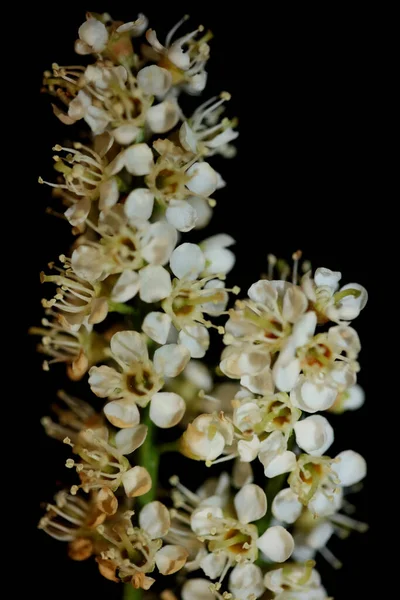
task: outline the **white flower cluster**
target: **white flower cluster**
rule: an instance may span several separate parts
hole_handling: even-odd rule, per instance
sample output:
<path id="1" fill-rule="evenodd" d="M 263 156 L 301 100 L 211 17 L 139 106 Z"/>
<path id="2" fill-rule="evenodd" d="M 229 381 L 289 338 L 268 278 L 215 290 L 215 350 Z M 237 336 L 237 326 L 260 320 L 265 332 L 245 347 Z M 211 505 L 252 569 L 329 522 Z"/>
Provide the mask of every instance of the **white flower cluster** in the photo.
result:
<path id="1" fill-rule="evenodd" d="M 224 279 L 234 266 L 233 238 L 225 233 L 205 237 L 200 244 L 183 241 L 181 235 L 206 226 L 211 219 L 215 192 L 226 184 L 209 162 L 216 153 L 234 157 L 235 121 L 220 117 L 230 94 L 209 99 L 186 118 L 178 102 L 181 93 L 198 94 L 206 87 L 210 34 L 201 27 L 176 39 L 176 33 L 187 18 L 175 25 L 162 45 L 142 14 L 130 24 L 112 20 L 109 15 L 88 14 L 75 45 L 77 54 L 92 54 L 96 61 L 86 67 L 59 67 L 45 73 L 45 85 L 58 102 L 52 106 L 57 117 L 66 125 L 85 121 L 89 142 L 54 147 L 57 182 L 48 184 L 67 208 L 64 214 L 76 237 L 69 256 L 60 255 L 60 266 L 50 262 L 51 275 L 42 274 L 42 281 L 57 285 L 55 296 L 42 302 L 47 314 L 40 327 L 31 330 L 43 337 L 39 350 L 48 355 L 45 370 L 53 363 L 66 362 L 68 377 L 75 382 L 87 375 L 92 394 L 106 401 L 100 414 L 89 404 L 62 392 L 58 394 L 68 408 L 57 408 L 58 423 L 47 417 L 42 420 L 48 434 L 71 445 L 74 456 L 66 464 L 79 474 L 80 484 L 58 495 L 39 525 L 54 538 L 69 542 L 69 555 L 77 561 L 95 555 L 102 576 L 146 590 L 152 586 L 155 566 L 163 576 L 179 571 L 182 600 L 217 599 L 255 600 L 265 594 L 280 600 L 328 598 L 312 561 L 317 551 L 336 564 L 325 544 L 342 527 L 362 530 L 364 526 L 338 511 L 347 509 L 344 494 L 367 474 L 364 458 L 348 449 L 331 458 L 325 455 L 334 440 L 334 430 L 322 412 L 359 408 L 363 401 L 363 392 L 356 383 L 360 341 L 350 323 L 367 303 L 367 291 L 357 283 L 338 287 L 342 274 L 323 268 L 298 276 L 300 253 L 295 253 L 291 283 L 287 280 L 291 270 L 271 256 L 269 275 L 250 286 L 247 297 L 228 304 L 240 291 L 238 287 L 226 288 Z M 157 461 L 162 450 L 162 430 L 180 425 L 184 430 L 173 449 L 208 466 L 233 459 L 232 473 L 207 481 L 194 494 L 175 475 L 171 478 L 173 506 L 168 508 L 157 500 Z M 214 385 L 212 373 L 201 361 L 210 346 L 209 328 L 218 330 L 224 345 L 217 376 L 229 379 Z M 251 464 L 258 458 L 265 476 L 255 485 Z M 140 56 L 134 51 L 131 38 L 146 35 Z M 183 575 L 200 569 L 200 577 L 185 579 Z M 224 327 L 219 317 L 228 316 Z"/>

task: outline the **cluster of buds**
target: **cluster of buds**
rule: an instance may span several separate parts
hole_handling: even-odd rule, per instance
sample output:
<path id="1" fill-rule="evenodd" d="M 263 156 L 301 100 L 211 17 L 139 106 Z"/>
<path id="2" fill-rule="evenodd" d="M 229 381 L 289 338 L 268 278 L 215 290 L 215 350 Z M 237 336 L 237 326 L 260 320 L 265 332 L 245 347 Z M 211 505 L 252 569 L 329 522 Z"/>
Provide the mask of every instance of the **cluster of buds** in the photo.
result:
<path id="1" fill-rule="evenodd" d="M 94 556 L 103 577 L 148 591 L 156 580 L 164 600 L 230 599 L 253 600 L 259 598 L 328 600 L 313 562 L 317 551 L 336 566 L 339 562 L 326 546 L 332 534 L 366 527 L 347 516 L 345 495 L 366 476 L 365 460 L 355 451 L 345 450 L 332 458 L 326 454 L 334 439 L 333 429 L 324 413 L 357 409 L 363 403 L 363 392 L 357 384 L 359 337 L 350 324 L 367 303 L 367 291 L 359 284 L 338 285 L 342 274 L 321 267 L 313 274 L 307 262 L 300 265 L 301 252 L 293 254 L 293 268 L 269 255 L 269 275 L 251 285 L 245 298 L 236 299 L 241 289 L 224 285 L 234 264 L 233 237 L 223 232 L 197 243 L 182 241 L 182 235 L 208 225 L 217 201 L 212 196 L 226 183 L 210 163 L 216 153 L 228 158 L 235 156 L 236 120 L 221 116 L 230 97 L 227 91 L 206 101 L 187 118 L 180 105 L 181 94 L 199 95 L 206 86 L 210 34 L 201 26 L 177 38 L 186 17 L 171 29 L 162 45 L 143 14 L 129 24 L 114 20 L 107 14 L 88 13 L 77 34 L 76 53 L 94 57 L 89 66 L 55 66 L 44 75 L 44 89 L 54 97 L 53 112 L 66 126 L 82 120 L 88 141 L 54 146 L 56 181 L 47 183 L 65 207 L 64 216 L 75 238 L 69 251 L 41 275 L 42 282 L 57 285 L 53 296 L 42 301 L 46 316 L 31 332 L 43 337 L 38 350 L 47 355 L 44 368 L 64 361 L 70 381 L 87 379 L 89 386 L 87 402 L 59 391 L 62 404 L 52 406 L 56 417 L 41 420 L 48 435 L 70 446 L 73 451 L 65 466 L 76 471 L 77 483 L 58 493 L 38 526 L 51 536 L 68 544 L 70 558 L 80 561 Z M 194 493 L 172 472 L 168 491 L 158 485 L 158 462 L 161 452 L 172 450 L 210 467 L 223 461 L 232 471 L 205 481 Z M 216 370 L 200 361 L 210 348 L 210 328 L 217 330 L 224 348 Z M 175 442 L 163 443 L 163 430 L 177 428 Z M 259 459 L 263 468 L 256 484 L 251 462 Z M 176 573 L 173 585 L 160 577 Z M 165 505 L 156 498 L 168 496 Z M 132 38 L 143 38 L 139 46 Z"/>

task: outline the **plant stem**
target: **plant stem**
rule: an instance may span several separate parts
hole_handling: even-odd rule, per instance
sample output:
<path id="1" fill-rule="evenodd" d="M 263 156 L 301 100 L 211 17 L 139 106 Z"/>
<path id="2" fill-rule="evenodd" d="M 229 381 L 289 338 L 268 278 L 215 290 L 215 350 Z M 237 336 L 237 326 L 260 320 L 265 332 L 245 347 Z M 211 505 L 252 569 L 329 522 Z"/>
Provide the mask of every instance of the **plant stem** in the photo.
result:
<path id="1" fill-rule="evenodd" d="M 149 492 L 143 495 L 138 497 L 138 504 L 142 507 L 155 499 L 157 491 L 158 473 L 160 453 L 155 444 L 155 436 L 156 430 L 154 425 L 149 416 L 149 407 L 146 407 L 144 412 L 142 421 L 148 428 L 147 436 L 145 441 L 139 449 L 139 459 L 138 464 L 146 468 L 150 475 L 152 482 L 152 486 Z"/>
<path id="2" fill-rule="evenodd" d="M 124 585 L 123 596 L 123 600 L 141 600 L 143 596 L 142 593 L 142 589 L 136 589 L 129 583 L 125 584 Z"/>

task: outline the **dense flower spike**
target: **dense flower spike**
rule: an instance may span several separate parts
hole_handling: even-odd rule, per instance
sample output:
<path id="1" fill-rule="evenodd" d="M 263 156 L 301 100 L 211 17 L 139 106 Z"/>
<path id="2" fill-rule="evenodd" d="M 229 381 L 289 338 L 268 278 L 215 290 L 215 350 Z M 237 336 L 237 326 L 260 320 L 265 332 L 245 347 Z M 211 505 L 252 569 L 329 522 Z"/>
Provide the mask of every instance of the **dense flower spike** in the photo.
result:
<path id="1" fill-rule="evenodd" d="M 213 165 L 214 156 L 234 157 L 237 119 L 224 116 L 231 96 L 225 91 L 204 101 L 186 118 L 182 94 L 198 95 L 206 87 L 211 35 L 202 25 L 185 30 L 187 15 L 171 29 L 162 44 L 142 13 L 126 24 L 106 14 L 88 13 L 78 32 L 74 51 L 90 60 L 86 66 L 53 66 L 44 75 L 44 88 L 54 98 L 53 111 L 61 123 L 83 125 L 80 138 L 53 147 L 56 179 L 46 183 L 63 207 L 63 214 L 49 209 L 69 223 L 75 238 L 68 252 L 41 274 L 41 282 L 55 286 L 42 302 L 46 314 L 41 326 L 30 330 L 43 338 L 38 350 L 46 354 L 45 371 L 52 363 L 66 362 L 68 379 L 90 384 L 85 400 L 60 390 L 50 416 L 41 419 L 47 435 L 72 447 L 65 465 L 80 477 L 68 491 L 59 491 L 38 524 L 48 535 L 67 543 L 70 559 L 81 561 L 93 556 L 103 577 L 133 588 L 148 599 L 171 600 L 255 600 L 259 598 L 329 600 L 313 561 L 318 552 L 334 566 L 340 565 L 327 546 L 333 532 L 343 538 L 349 530 L 364 531 L 366 526 L 345 514 L 353 509 L 344 496 L 354 491 L 366 475 L 366 460 L 354 450 L 343 450 L 333 458 L 327 454 L 336 436 L 328 415 L 361 407 L 365 396 L 357 381 L 360 341 L 352 323 L 367 303 L 367 291 L 357 282 L 339 286 L 342 273 L 300 262 L 301 251 L 293 253 L 293 266 L 269 254 L 267 271 L 240 297 L 239 286 L 224 283 L 235 264 L 234 239 L 227 233 L 202 236 L 192 243 L 190 231 L 207 227 L 224 181 Z M 208 468 L 220 462 L 228 469 L 217 478 L 199 480 L 194 493 L 173 474 L 166 490 L 158 482 L 160 455 L 179 451 L 187 461 L 203 461 Z M 206 363 L 214 332 L 224 346 L 217 366 Z M 162 465 L 168 477 L 180 466 L 168 458 Z"/>

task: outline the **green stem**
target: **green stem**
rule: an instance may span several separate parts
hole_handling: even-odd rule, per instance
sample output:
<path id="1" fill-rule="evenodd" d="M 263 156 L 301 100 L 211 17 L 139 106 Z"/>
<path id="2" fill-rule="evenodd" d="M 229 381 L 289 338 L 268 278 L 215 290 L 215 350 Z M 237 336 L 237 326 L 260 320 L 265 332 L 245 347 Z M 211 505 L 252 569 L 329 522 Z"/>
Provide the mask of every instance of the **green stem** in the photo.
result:
<path id="1" fill-rule="evenodd" d="M 146 407 L 144 412 L 142 421 L 148 428 L 146 439 L 138 451 L 139 455 L 138 464 L 146 468 L 150 475 L 152 482 L 152 486 L 149 492 L 143 495 L 138 497 L 138 504 L 142 507 L 156 498 L 158 477 L 158 473 L 160 453 L 158 448 L 156 447 L 155 440 L 156 429 L 149 415 L 149 407 Z"/>
<path id="2" fill-rule="evenodd" d="M 108 302 L 108 308 L 109 312 L 116 312 L 120 314 L 128 314 L 132 315 L 137 313 L 137 309 L 133 307 L 123 303 L 114 302 L 110 300 Z"/>
<path id="3" fill-rule="evenodd" d="M 142 591 L 142 589 L 135 589 L 129 582 L 128 584 L 124 584 L 123 595 L 123 600 L 141 600 L 143 596 Z"/>

